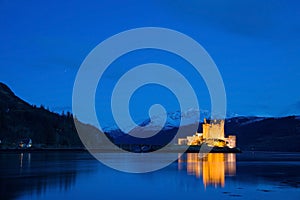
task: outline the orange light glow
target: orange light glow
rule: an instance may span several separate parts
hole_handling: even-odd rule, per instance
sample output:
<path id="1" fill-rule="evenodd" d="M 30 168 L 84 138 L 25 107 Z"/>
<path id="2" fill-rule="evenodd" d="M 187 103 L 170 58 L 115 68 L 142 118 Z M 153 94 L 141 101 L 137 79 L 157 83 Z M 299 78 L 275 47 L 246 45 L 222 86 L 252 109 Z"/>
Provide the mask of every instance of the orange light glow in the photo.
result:
<path id="1" fill-rule="evenodd" d="M 208 185 L 214 185 L 215 187 L 220 186 L 224 187 L 225 183 L 225 165 L 224 154 L 218 153 L 214 154 L 208 154 L 203 160 L 203 182 L 205 187 Z"/>
<path id="2" fill-rule="evenodd" d="M 189 153 L 178 158 L 178 169 L 182 171 L 184 162 L 186 161 L 186 166 L 187 174 L 196 176 L 199 179 L 202 175 L 203 183 L 205 188 L 210 185 L 217 187 L 222 186 L 220 187 L 225 187 L 225 175 L 232 176 L 236 175 L 236 154 L 211 153 L 207 154 L 202 159 L 202 155 L 197 153 Z"/>

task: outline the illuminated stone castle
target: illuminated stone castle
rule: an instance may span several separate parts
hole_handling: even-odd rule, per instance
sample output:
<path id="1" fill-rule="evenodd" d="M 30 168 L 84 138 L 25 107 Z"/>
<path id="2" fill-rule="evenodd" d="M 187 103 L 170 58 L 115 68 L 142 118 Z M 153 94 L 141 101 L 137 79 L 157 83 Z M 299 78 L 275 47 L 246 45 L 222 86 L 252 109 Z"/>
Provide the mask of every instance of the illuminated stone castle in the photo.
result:
<path id="1" fill-rule="evenodd" d="M 206 119 L 204 119 L 204 122 L 202 126 L 203 128 L 203 133 L 196 133 L 192 136 L 189 136 L 185 138 L 179 138 L 178 140 L 178 144 L 181 145 L 200 145 L 204 143 L 205 143 L 210 146 L 223 147 L 228 146 L 226 147 L 232 148 L 236 147 L 236 136 L 233 135 L 229 135 L 228 138 L 225 138 L 224 129 L 225 120 L 212 120 L 211 123 L 207 123 Z"/>
<path id="2" fill-rule="evenodd" d="M 206 119 L 204 119 L 203 128 L 203 138 L 219 139 L 223 139 L 225 138 L 224 133 L 224 120 L 214 120 L 210 123 L 208 123 L 207 124 Z"/>

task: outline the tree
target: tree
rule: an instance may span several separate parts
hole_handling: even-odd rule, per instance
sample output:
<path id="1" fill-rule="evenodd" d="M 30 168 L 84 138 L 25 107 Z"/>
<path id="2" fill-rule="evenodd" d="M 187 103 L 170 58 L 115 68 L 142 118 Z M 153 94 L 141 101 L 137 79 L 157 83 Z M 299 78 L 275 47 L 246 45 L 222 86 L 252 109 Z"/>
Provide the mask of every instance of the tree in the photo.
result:
<path id="1" fill-rule="evenodd" d="M 56 144 L 56 133 L 53 128 L 49 123 L 50 122 L 45 122 L 43 126 L 43 133 L 41 133 L 45 135 L 45 143 L 48 145 L 52 145 Z"/>
<path id="2" fill-rule="evenodd" d="M 0 109 L 0 134 L 1 132 L 4 127 L 4 114 Z"/>

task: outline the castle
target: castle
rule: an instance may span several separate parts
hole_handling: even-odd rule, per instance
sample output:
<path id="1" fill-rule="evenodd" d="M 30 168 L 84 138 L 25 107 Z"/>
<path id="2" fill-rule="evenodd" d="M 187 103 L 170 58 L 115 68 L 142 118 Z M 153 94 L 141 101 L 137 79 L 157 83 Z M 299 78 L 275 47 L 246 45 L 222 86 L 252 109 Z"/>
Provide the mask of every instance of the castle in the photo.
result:
<path id="1" fill-rule="evenodd" d="M 200 145 L 204 143 L 208 145 L 208 146 L 219 147 L 224 147 L 235 148 L 236 146 L 236 136 L 232 135 L 229 135 L 228 138 L 225 138 L 224 129 L 225 120 L 213 120 L 209 123 L 208 124 L 206 119 L 204 119 L 204 122 L 202 126 L 203 128 L 203 133 L 196 133 L 192 136 L 188 136 L 185 138 L 179 138 L 178 140 L 178 144 L 181 145 Z"/>

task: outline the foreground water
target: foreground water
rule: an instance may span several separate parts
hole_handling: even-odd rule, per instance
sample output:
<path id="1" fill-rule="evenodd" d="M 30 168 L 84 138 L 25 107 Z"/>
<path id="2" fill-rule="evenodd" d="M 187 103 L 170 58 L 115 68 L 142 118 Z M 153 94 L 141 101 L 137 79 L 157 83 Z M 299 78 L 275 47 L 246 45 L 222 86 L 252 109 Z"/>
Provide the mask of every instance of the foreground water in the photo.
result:
<path id="1" fill-rule="evenodd" d="M 165 199 L 169 198 L 176 199 L 260 199 L 300 199 L 300 154 L 286 153 L 258 153 L 248 152 L 240 154 L 210 154 L 200 159 L 198 154 L 186 154 L 167 167 L 158 171 L 144 174 L 131 174 L 117 171 L 100 163 L 87 153 L 83 152 L 72 153 L 68 152 L 28 153 L 2 153 L 0 155 L 0 199 L 144 199 Z M 130 164 L 121 159 L 115 159 L 122 164 Z M 113 158 L 113 154 L 106 155 Z M 161 153 L 161 160 L 165 155 Z"/>

